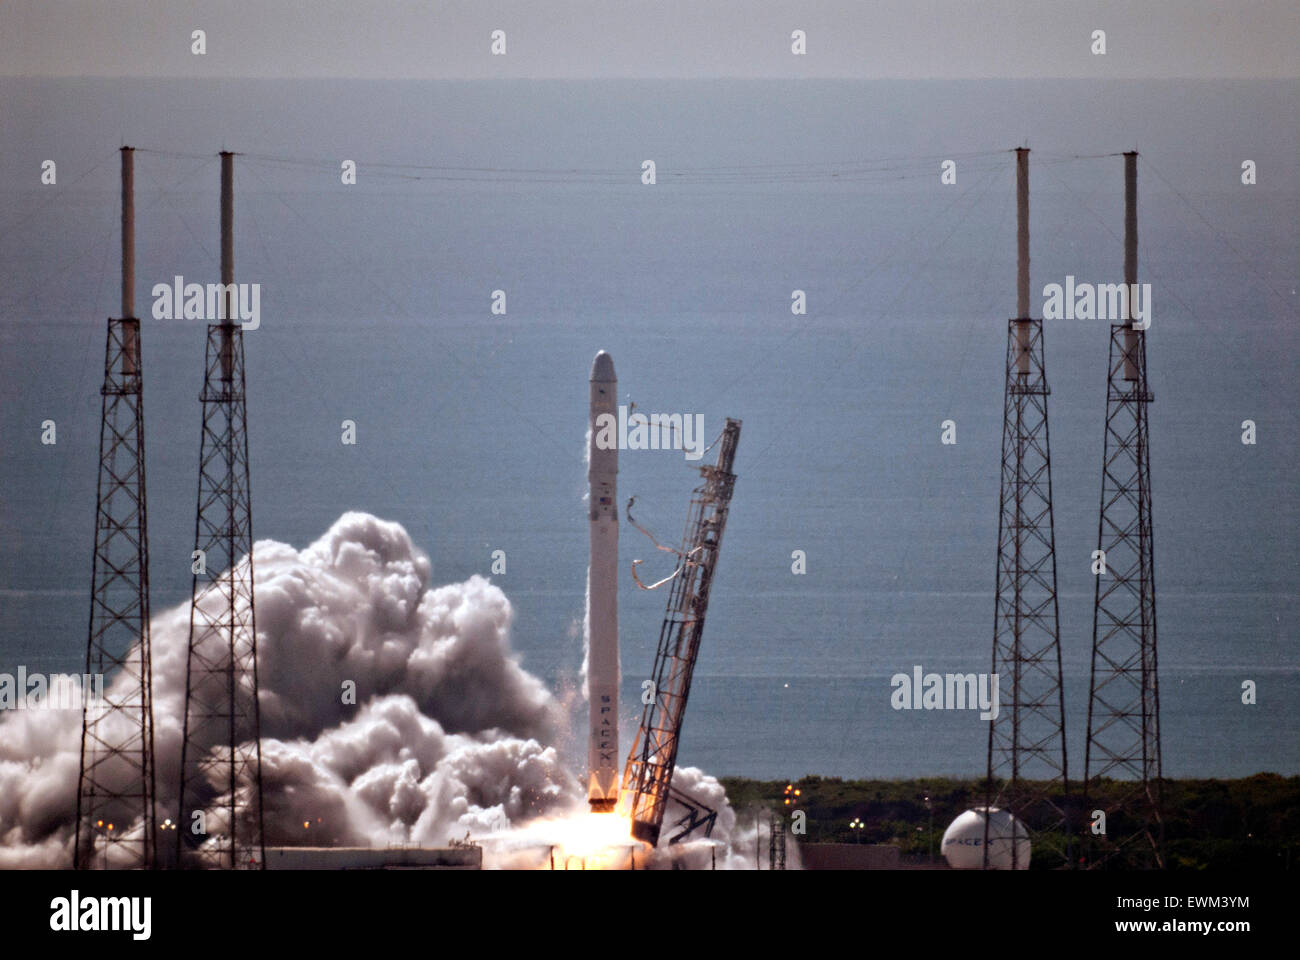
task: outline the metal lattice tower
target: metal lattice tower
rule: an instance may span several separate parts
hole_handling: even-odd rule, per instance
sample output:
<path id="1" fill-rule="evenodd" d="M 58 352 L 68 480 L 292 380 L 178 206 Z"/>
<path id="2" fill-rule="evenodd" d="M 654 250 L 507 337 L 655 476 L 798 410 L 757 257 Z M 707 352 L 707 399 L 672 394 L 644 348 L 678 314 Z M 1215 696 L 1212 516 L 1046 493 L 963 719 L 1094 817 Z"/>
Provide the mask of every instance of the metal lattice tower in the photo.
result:
<path id="1" fill-rule="evenodd" d="M 152 868 L 155 864 L 155 786 L 147 526 L 140 323 L 134 311 L 133 148 L 121 148 L 122 227 L 122 317 L 107 322 L 91 602 L 83 708 L 83 719 L 73 863 L 78 868 Z M 92 697 L 89 682 L 92 675 L 102 676 L 103 698 Z"/>
<path id="2" fill-rule="evenodd" d="M 703 482 L 694 490 L 681 550 L 681 569 L 672 581 L 653 669 L 653 699 L 644 707 L 642 719 L 626 763 L 620 791 L 620 802 L 631 817 L 633 837 L 654 846 L 658 842 L 669 797 L 686 704 L 702 637 L 709 596 L 736 478 L 732 470 L 742 422 L 727 418 L 721 438 L 717 464 L 700 467 Z"/>
<path id="3" fill-rule="evenodd" d="M 1095 867 L 1122 856 L 1126 866 L 1162 866 L 1161 767 L 1153 540 L 1147 410 L 1153 398 L 1147 378 L 1145 329 L 1133 324 L 1131 298 L 1137 278 L 1136 152 L 1125 153 L 1125 252 L 1126 322 L 1111 324 L 1098 549 L 1104 552 L 1105 573 L 1096 578 L 1092 659 L 1084 795 L 1089 813 L 1096 804 L 1106 815 L 1106 834 L 1090 836 L 1088 864 Z M 1105 807 L 1097 797 L 1102 780 L 1112 780 Z"/>
<path id="4" fill-rule="evenodd" d="M 1009 810 L 1030 835 L 1064 825 L 1068 781 L 1058 609 L 1047 398 L 1050 392 L 1046 379 L 1042 320 L 1029 317 L 1028 149 L 1017 149 L 1018 267 L 1017 318 L 1009 321 L 1006 355 L 998 549 L 992 671 L 999 676 L 1001 709 L 989 723 L 986 806 Z M 989 866 L 990 817 L 985 817 L 985 868 Z M 1028 866 L 1018 863 L 1019 844 L 1011 837 L 1012 869 Z"/>
<path id="5" fill-rule="evenodd" d="M 233 274 L 233 154 L 222 152 L 222 282 L 226 287 L 225 319 L 208 325 L 204 388 L 201 397 L 203 417 L 195 544 L 204 554 L 206 571 L 193 577 L 177 841 L 178 865 L 261 869 L 264 865 L 260 737 L 250 494 L 247 446 L 244 353 L 241 328 L 233 321 L 237 315 Z M 206 835 L 194 834 L 194 812 L 206 811 Z"/>
<path id="6" fill-rule="evenodd" d="M 786 870 L 786 841 L 784 817 L 773 811 L 769 818 L 769 870 Z"/>

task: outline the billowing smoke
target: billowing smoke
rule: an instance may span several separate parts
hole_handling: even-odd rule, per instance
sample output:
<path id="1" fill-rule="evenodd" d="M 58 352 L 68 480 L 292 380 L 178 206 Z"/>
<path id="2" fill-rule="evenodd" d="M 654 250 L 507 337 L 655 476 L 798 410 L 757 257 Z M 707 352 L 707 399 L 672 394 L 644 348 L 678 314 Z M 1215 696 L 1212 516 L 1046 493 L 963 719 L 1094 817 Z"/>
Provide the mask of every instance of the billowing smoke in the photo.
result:
<path id="1" fill-rule="evenodd" d="M 400 525 L 350 511 L 304 551 L 271 540 L 256 543 L 255 555 L 265 843 L 382 846 L 397 842 L 441 846 L 466 834 L 484 840 L 487 866 L 536 866 L 588 806 L 575 768 L 553 745 L 564 738 L 567 712 L 540 680 L 523 670 L 509 643 L 513 612 L 504 592 L 480 576 L 441 587 L 430 586 L 431 566 Z M 0 714 L 0 867 L 65 867 L 71 865 L 81 731 L 80 710 L 32 710 Z M 158 817 L 176 816 L 189 622 L 188 603 L 156 616 L 152 625 Z M 687 767 L 674 782 L 718 811 L 718 867 L 745 865 L 725 852 L 737 821 L 717 780 Z M 687 851 L 686 855 L 706 862 L 710 851 Z"/>

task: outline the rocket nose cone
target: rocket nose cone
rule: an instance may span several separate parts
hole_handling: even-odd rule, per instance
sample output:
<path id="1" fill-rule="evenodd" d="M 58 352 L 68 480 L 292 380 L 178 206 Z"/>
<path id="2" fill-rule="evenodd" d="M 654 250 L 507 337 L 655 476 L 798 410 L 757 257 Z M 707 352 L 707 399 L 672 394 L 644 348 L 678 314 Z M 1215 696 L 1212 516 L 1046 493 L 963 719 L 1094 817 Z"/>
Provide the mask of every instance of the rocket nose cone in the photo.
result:
<path id="1" fill-rule="evenodd" d="M 616 376 L 612 357 L 604 351 L 600 351 L 595 357 L 590 378 L 591 382 L 616 382 Z"/>

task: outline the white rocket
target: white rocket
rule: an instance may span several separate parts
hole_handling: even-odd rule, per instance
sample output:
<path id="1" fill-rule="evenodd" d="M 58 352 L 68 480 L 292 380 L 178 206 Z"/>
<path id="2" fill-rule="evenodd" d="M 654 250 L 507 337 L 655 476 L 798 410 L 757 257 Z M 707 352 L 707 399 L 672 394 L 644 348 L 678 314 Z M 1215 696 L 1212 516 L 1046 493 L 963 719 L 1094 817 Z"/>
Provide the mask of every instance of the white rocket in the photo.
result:
<path id="1" fill-rule="evenodd" d="M 589 519 L 590 555 L 587 596 L 588 653 L 587 690 L 590 709 L 589 736 L 589 803 L 594 812 L 611 812 L 616 805 L 619 786 L 618 751 L 618 688 L 620 677 L 617 598 L 618 532 L 617 493 L 618 450 L 616 441 L 607 450 L 597 446 L 601 416 L 616 417 L 617 381 L 612 358 L 602 350 L 595 358 L 590 379 Z"/>

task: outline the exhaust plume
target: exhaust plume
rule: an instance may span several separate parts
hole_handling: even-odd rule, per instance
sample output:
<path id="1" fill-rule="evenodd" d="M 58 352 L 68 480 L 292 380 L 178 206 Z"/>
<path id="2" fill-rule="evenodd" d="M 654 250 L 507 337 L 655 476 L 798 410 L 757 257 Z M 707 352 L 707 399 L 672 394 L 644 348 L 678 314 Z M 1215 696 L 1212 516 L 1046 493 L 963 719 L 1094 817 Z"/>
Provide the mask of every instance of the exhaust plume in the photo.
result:
<path id="1" fill-rule="evenodd" d="M 478 574 L 461 583 L 431 586 L 431 564 L 401 526 L 357 511 L 341 516 L 322 537 L 301 551 L 273 540 L 254 545 L 257 609 L 265 840 L 268 846 L 289 844 L 379 846 L 402 842 L 438 847 L 466 834 L 484 841 L 487 866 L 538 866 L 553 833 L 549 826 L 586 813 L 586 795 L 571 759 L 556 750 L 567 725 L 566 711 L 541 681 L 523 669 L 509 642 L 514 610 L 502 590 Z M 79 710 L 34 710 L 0 715 L 0 868 L 67 868 L 71 866 L 82 716 Z M 153 617 L 152 628 L 158 819 L 179 821 L 177 798 L 189 613 L 188 602 Z M 689 767 L 679 771 L 676 783 L 720 812 L 714 839 L 726 842 L 737 821 L 717 780 Z M 664 858 L 645 850 L 637 866 Z M 732 865 L 719 849 L 718 867 Z"/>

